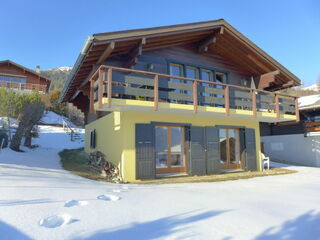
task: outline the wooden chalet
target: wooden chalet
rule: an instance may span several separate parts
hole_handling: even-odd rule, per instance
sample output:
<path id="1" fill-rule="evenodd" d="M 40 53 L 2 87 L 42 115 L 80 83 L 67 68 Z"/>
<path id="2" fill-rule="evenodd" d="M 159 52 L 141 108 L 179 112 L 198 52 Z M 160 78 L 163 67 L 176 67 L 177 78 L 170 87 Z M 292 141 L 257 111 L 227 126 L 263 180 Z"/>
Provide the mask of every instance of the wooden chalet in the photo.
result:
<path id="1" fill-rule="evenodd" d="M 134 181 L 138 179 L 153 178 L 169 174 L 187 174 L 194 175 L 213 174 L 236 169 L 247 170 L 261 170 L 259 122 L 271 123 L 291 121 L 299 121 L 298 103 L 296 97 L 275 93 L 276 90 L 300 85 L 299 79 L 225 21 L 221 20 L 96 34 L 88 38 L 73 68 L 71 75 L 60 96 L 60 102 L 71 102 L 87 115 L 86 136 L 86 152 L 101 151 L 106 155 L 107 159 L 119 167 L 125 180 Z"/>
<path id="2" fill-rule="evenodd" d="M 23 92 L 33 91 L 37 91 L 41 93 L 45 93 L 48 92 L 50 85 L 50 80 L 42 76 L 37 72 L 27 68 L 23 66 L 9 60 L 0 61 L 0 87 L 4 88 L 9 89 L 17 90 Z"/>

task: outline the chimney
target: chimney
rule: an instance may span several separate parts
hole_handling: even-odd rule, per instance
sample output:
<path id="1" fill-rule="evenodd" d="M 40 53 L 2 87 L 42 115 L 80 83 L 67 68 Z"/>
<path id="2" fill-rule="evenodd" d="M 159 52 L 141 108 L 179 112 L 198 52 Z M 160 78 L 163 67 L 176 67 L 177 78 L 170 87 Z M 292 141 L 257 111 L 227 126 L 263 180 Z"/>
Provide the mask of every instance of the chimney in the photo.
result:
<path id="1" fill-rule="evenodd" d="M 36 72 L 39 73 L 40 73 L 40 65 L 37 65 L 36 68 Z"/>

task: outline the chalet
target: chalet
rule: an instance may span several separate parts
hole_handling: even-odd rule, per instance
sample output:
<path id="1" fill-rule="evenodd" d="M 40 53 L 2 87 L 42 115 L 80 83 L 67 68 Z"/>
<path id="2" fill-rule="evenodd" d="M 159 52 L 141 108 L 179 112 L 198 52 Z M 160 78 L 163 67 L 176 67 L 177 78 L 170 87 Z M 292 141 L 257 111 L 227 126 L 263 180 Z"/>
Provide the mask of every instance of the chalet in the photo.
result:
<path id="1" fill-rule="evenodd" d="M 41 93 L 46 93 L 49 89 L 50 84 L 50 80 L 42 76 L 37 72 L 27 68 L 23 66 L 9 60 L 0 61 L 0 87 L 8 89 L 18 90 L 22 92 L 34 91 L 38 91 Z"/>
<path id="2" fill-rule="evenodd" d="M 124 179 L 131 181 L 161 177 L 174 174 L 204 175 L 236 170 L 261 171 L 261 160 L 259 122 L 271 123 L 293 121 L 299 121 L 299 117 L 296 97 L 275 93 L 276 90 L 300 85 L 300 80 L 224 20 L 213 21 L 95 34 L 87 39 L 60 96 L 60 102 L 71 102 L 86 114 L 86 144 L 85 148 L 87 152 L 102 151 L 107 159 L 119 167 Z"/>
<path id="3" fill-rule="evenodd" d="M 320 94 L 317 95 L 307 96 L 299 98 L 299 102 L 300 122 L 265 123 L 261 124 L 261 139 L 264 151 L 269 157 L 291 163 L 296 163 L 308 166 L 320 167 Z"/>

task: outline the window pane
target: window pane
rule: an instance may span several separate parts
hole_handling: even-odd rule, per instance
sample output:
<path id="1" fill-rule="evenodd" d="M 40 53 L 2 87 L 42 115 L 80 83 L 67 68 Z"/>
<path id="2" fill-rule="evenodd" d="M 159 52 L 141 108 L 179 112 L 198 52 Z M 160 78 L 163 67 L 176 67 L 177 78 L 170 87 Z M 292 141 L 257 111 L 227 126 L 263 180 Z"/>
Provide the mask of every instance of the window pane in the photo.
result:
<path id="1" fill-rule="evenodd" d="M 227 133 L 226 129 L 219 129 L 219 133 L 220 147 L 220 160 L 221 164 L 226 164 L 227 162 L 227 150 L 228 152 L 227 145 Z"/>
<path id="2" fill-rule="evenodd" d="M 240 153 L 239 148 L 240 148 L 239 141 L 239 131 L 236 129 L 229 129 L 229 139 L 230 157 L 230 163 L 235 164 L 239 164 L 240 162 L 240 156 L 239 158 Z"/>
<path id="3" fill-rule="evenodd" d="M 156 126 L 155 131 L 156 142 L 155 146 L 156 154 L 156 167 L 159 168 L 166 168 L 168 165 L 168 144 L 167 140 L 168 128 L 166 127 L 160 126 Z"/>
<path id="4" fill-rule="evenodd" d="M 184 157 L 183 148 L 184 150 L 183 144 L 184 140 L 183 135 L 183 128 L 181 127 L 171 127 L 171 149 L 170 147 L 171 153 L 171 163 L 172 167 L 178 167 L 183 166 L 183 155 Z"/>

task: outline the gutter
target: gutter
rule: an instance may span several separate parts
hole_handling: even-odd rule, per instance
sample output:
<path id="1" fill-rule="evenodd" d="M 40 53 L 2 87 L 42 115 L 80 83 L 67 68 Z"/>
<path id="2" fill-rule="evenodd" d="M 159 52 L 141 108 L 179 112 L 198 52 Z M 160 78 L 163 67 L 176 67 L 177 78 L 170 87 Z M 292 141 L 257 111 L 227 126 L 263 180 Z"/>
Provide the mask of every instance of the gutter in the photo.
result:
<path id="1" fill-rule="evenodd" d="M 74 78 L 79 68 L 90 48 L 93 42 L 94 38 L 93 36 L 89 36 L 86 40 L 78 57 L 75 64 L 74 65 L 68 78 L 68 79 L 64 85 L 62 92 L 61 92 L 58 100 L 58 104 L 64 102 L 64 98 L 67 92 L 67 90 L 73 81 Z"/>

